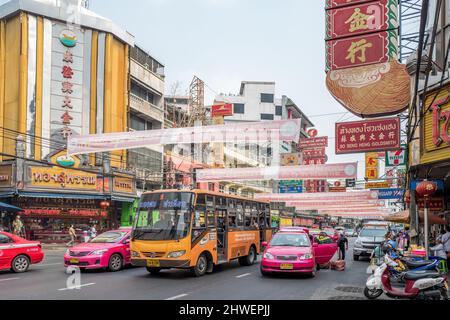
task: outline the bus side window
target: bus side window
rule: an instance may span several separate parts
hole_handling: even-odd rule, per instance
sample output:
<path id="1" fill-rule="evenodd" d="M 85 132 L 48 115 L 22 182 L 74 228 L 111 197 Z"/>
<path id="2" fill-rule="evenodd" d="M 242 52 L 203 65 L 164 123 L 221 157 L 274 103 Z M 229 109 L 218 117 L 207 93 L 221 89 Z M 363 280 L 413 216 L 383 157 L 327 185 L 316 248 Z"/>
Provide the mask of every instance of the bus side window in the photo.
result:
<path id="1" fill-rule="evenodd" d="M 206 227 L 205 214 L 205 208 L 203 207 L 196 207 L 195 212 L 195 218 L 194 227 L 197 228 L 204 228 Z"/>

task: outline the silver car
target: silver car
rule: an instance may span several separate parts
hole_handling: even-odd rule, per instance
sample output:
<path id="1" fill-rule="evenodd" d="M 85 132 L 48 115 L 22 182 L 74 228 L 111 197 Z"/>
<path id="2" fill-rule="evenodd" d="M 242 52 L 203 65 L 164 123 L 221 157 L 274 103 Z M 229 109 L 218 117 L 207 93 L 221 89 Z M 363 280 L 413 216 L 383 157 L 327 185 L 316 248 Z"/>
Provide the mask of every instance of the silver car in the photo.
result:
<path id="1" fill-rule="evenodd" d="M 375 248 L 379 245 L 385 240 L 385 236 L 388 231 L 388 227 L 369 226 L 363 228 L 359 234 L 357 239 L 355 242 L 353 250 L 353 257 L 355 261 L 358 261 L 360 256 L 365 256 L 370 257 Z"/>

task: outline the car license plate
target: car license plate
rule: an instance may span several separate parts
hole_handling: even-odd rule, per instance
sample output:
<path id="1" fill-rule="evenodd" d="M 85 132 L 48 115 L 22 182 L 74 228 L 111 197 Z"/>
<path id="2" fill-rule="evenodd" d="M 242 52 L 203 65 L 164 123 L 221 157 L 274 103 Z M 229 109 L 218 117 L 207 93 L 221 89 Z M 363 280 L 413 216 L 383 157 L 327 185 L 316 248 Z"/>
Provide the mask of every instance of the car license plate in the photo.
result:
<path id="1" fill-rule="evenodd" d="M 79 260 L 77 259 L 70 259 L 70 263 L 74 264 L 78 264 L 79 262 Z"/>
<path id="2" fill-rule="evenodd" d="M 292 270 L 293 268 L 293 264 L 281 264 L 280 267 L 280 269 L 287 270 Z"/>
<path id="3" fill-rule="evenodd" d="M 160 263 L 159 260 L 153 260 L 149 259 L 148 261 L 147 259 L 147 267 L 160 267 Z"/>
<path id="4" fill-rule="evenodd" d="M 374 251 L 371 249 L 367 249 L 366 252 L 370 254 Z"/>

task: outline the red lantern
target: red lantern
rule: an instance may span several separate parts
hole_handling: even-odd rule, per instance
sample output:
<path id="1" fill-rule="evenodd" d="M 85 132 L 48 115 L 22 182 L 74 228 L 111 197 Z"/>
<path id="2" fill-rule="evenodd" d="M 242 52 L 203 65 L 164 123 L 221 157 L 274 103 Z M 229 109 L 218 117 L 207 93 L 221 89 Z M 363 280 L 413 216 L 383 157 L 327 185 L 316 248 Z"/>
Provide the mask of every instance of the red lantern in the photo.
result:
<path id="1" fill-rule="evenodd" d="M 108 201 L 103 201 L 101 202 L 100 203 L 100 207 L 103 209 L 105 209 L 109 207 L 110 206 L 110 202 Z"/>
<path id="2" fill-rule="evenodd" d="M 425 180 L 417 185 L 416 190 L 417 195 L 420 197 L 428 197 L 434 194 L 437 190 L 437 184 L 434 182 Z"/>

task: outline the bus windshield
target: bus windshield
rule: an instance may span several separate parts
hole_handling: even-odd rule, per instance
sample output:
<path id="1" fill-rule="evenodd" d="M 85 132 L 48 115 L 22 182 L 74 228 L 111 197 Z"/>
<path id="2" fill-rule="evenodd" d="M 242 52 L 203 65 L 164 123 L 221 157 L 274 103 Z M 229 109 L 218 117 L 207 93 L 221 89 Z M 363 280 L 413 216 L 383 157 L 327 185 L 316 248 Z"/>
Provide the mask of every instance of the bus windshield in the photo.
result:
<path id="1" fill-rule="evenodd" d="M 133 238 L 139 240 L 178 240 L 186 237 L 190 231 L 191 216 L 193 204 L 193 193 L 189 192 L 167 192 L 163 193 L 144 194 L 141 199 L 138 209 L 134 225 L 133 234 Z"/>

